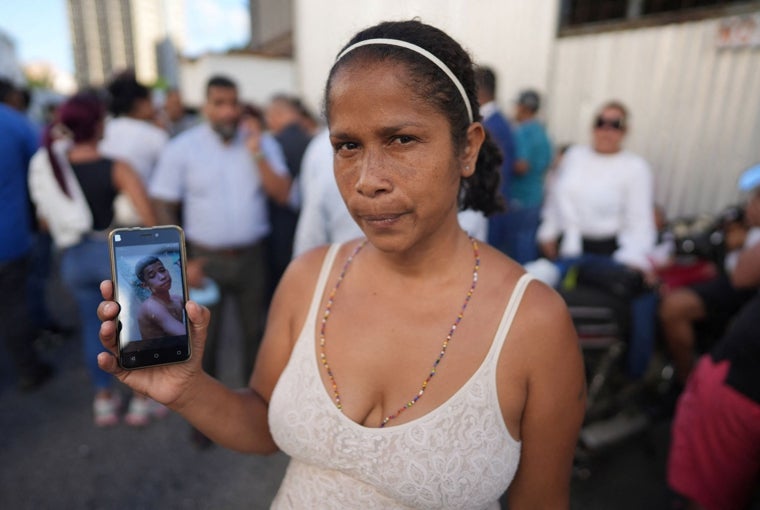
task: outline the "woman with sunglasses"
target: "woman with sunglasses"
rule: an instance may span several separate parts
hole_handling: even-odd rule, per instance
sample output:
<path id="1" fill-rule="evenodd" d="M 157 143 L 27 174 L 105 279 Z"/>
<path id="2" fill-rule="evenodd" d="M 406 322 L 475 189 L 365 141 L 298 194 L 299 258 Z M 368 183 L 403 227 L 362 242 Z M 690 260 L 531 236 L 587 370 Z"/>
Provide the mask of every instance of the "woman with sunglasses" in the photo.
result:
<path id="1" fill-rule="evenodd" d="M 556 181 L 544 206 L 542 222 L 538 232 L 538 239 L 544 256 L 557 261 L 562 273 L 574 265 L 588 271 L 621 276 L 616 271 L 632 268 L 640 272 L 644 281 L 654 282 L 654 269 L 649 259 L 656 242 L 656 228 L 654 218 L 653 177 L 649 164 L 641 157 L 623 148 L 623 142 L 628 129 L 628 110 L 621 102 L 611 101 L 603 105 L 593 120 L 591 145 L 576 145 L 569 148 L 558 165 Z M 621 324 L 630 324 L 627 369 L 630 376 L 637 378 L 643 375 L 651 356 L 655 325 L 656 298 L 653 293 L 640 293 L 642 289 L 637 287 L 621 299 Z M 631 278 L 631 282 L 640 282 L 639 278 Z M 627 318 L 629 308 L 632 321 Z"/>
<path id="2" fill-rule="evenodd" d="M 543 253 L 549 258 L 573 258 L 589 254 L 611 256 L 615 261 L 647 272 L 651 270 L 647 255 L 655 245 L 656 236 L 653 212 L 653 180 L 650 166 L 643 158 L 624 149 L 622 144 L 628 129 L 628 110 L 621 102 L 611 101 L 602 107 L 594 120 L 591 145 L 577 145 L 570 148 L 564 156 L 557 172 L 557 179 L 552 194 L 554 214 L 544 216 L 538 235 Z"/>

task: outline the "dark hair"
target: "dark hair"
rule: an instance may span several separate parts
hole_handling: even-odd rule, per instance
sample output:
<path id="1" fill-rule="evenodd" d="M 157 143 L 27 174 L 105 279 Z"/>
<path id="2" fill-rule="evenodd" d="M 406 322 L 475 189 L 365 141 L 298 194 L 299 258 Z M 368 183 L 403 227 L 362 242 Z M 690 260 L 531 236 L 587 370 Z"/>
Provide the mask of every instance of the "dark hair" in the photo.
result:
<path id="1" fill-rule="evenodd" d="M 107 90 L 110 95 L 109 106 L 109 111 L 116 117 L 130 114 L 139 100 L 150 100 L 150 90 L 145 86 L 139 83 L 132 73 L 127 72 L 116 76 L 107 86 Z"/>
<path id="2" fill-rule="evenodd" d="M 231 79 L 225 76 L 221 75 L 213 75 L 208 79 L 206 86 L 206 97 L 208 97 L 211 88 L 217 87 L 237 90 L 237 86 L 235 82 Z"/>
<path id="3" fill-rule="evenodd" d="M 60 164 L 52 149 L 53 142 L 58 138 L 64 135 L 70 137 L 74 143 L 78 143 L 93 140 L 99 135 L 98 131 L 105 115 L 105 107 L 101 98 L 94 91 L 85 91 L 76 94 L 59 106 L 55 113 L 53 123 L 48 126 L 43 134 L 43 144 L 46 149 L 57 181 L 64 193 L 69 194 Z"/>
<path id="4" fill-rule="evenodd" d="M 611 100 L 606 102 L 599 108 L 597 112 L 597 116 L 601 114 L 604 110 L 609 109 L 615 109 L 621 112 L 623 117 L 622 119 L 624 128 L 628 127 L 630 115 L 628 109 L 621 101 L 617 100 Z"/>
<path id="5" fill-rule="evenodd" d="M 14 84 L 10 81 L 0 77 L 0 103 L 6 103 L 11 94 L 15 93 L 17 89 Z"/>
<path id="6" fill-rule="evenodd" d="M 265 115 L 262 109 L 256 105 L 252 103 L 242 103 L 241 114 L 244 116 L 252 117 L 258 121 L 265 130 L 266 127 L 266 122 Z"/>
<path id="7" fill-rule="evenodd" d="M 368 45 L 354 49 L 334 64 L 330 72 L 325 91 L 325 117 L 329 120 L 329 93 L 333 79 L 339 69 L 358 62 L 365 64 L 369 62 L 392 61 L 405 64 L 414 86 L 409 89 L 430 103 L 449 119 L 454 148 L 458 151 L 465 145 L 470 121 L 462 96 L 450 78 L 426 57 L 408 49 L 390 45 Z M 464 88 L 476 121 L 480 121 L 472 61 L 467 53 L 455 40 L 439 29 L 416 20 L 396 22 L 384 22 L 364 30 L 355 35 L 343 49 L 360 41 L 376 38 L 388 38 L 409 42 L 430 51 L 443 62 L 459 80 Z M 462 180 L 459 204 L 460 209 L 473 209 L 488 214 L 503 210 L 503 200 L 499 192 L 500 166 L 502 159 L 499 149 L 487 134 L 479 153 L 475 170 L 472 176 Z"/>
<path id="8" fill-rule="evenodd" d="M 146 281 L 143 274 L 146 267 L 161 261 L 157 257 L 153 256 L 147 256 L 138 261 L 135 267 L 135 273 L 137 277 L 141 282 Z"/>
<path id="9" fill-rule="evenodd" d="M 496 76 L 493 70 L 489 67 L 484 66 L 480 66 L 475 69 L 475 77 L 477 88 L 489 96 L 494 97 L 496 88 Z"/>

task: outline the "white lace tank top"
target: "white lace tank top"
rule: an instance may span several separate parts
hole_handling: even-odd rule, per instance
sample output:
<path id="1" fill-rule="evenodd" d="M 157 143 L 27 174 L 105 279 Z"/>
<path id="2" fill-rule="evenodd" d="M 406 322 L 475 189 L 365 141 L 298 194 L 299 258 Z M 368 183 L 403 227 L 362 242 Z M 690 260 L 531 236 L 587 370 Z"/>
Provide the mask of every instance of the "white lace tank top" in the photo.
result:
<path id="1" fill-rule="evenodd" d="M 442 405 L 420 418 L 387 428 L 369 428 L 352 421 L 336 408 L 320 377 L 320 366 L 316 351 L 316 325 L 321 299 L 338 247 L 333 244 L 325 258 L 306 321 L 287 365 L 273 391 L 268 418 L 273 437 L 279 448 L 292 458 L 272 506 L 276 509 L 499 509 L 498 501 L 513 479 L 519 462 L 521 443 L 513 439 L 506 428 L 497 397 L 496 370 L 499 354 L 530 277 L 527 273 L 520 279 L 506 308 L 491 347 L 482 364 L 466 383 Z"/>

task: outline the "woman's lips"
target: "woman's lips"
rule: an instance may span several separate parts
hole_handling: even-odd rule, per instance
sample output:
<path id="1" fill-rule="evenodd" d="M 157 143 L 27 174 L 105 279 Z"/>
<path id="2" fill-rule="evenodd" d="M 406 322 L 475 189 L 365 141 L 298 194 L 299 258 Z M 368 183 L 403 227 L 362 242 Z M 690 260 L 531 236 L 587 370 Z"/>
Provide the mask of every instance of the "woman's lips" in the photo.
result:
<path id="1" fill-rule="evenodd" d="M 364 222 L 375 225 L 389 225 L 393 223 L 399 219 L 403 215 L 400 213 L 385 213 L 383 214 L 372 214 L 360 215 L 360 217 Z"/>

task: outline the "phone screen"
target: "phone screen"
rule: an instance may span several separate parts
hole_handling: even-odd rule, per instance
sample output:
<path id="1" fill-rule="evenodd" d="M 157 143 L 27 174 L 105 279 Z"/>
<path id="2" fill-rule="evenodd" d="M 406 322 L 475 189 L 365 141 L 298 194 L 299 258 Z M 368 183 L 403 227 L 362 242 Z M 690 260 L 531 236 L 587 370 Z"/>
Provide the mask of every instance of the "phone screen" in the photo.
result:
<path id="1" fill-rule="evenodd" d="M 109 237 L 114 298 L 121 307 L 119 315 L 120 329 L 118 342 L 119 362 L 122 367 L 128 369 L 186 361 L 191 354 L 185 304 L 188 296 L 185 273 L 186 259 L 183 230 L 175 226 L 162 227 L 117 229 L 113 230 Z"/>

